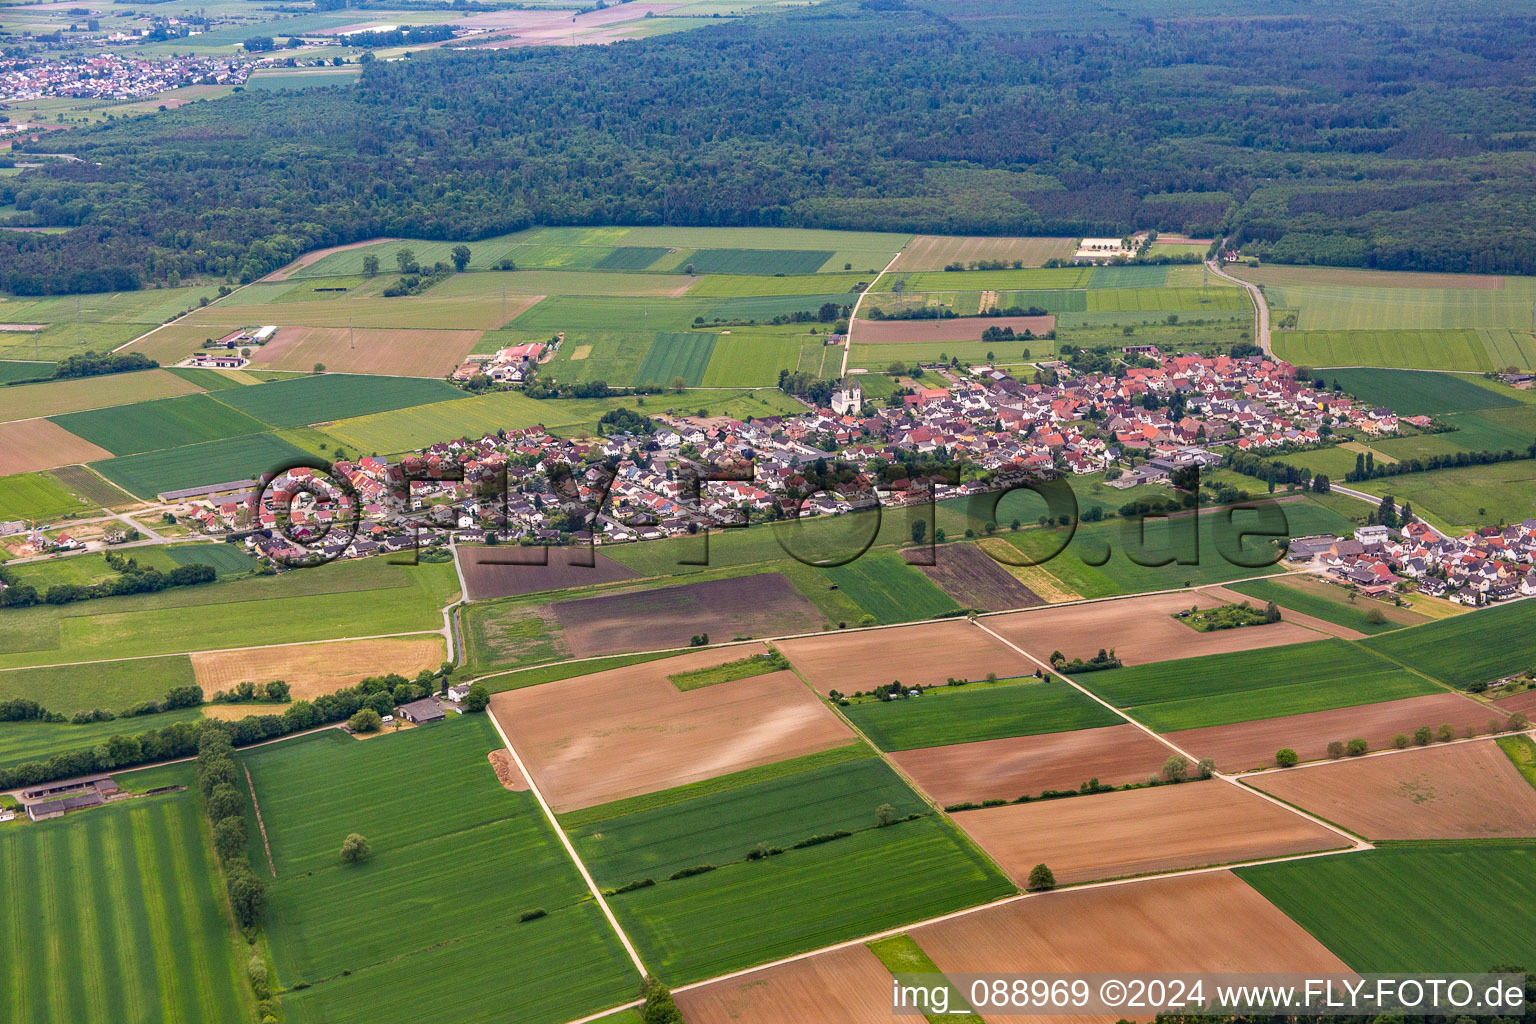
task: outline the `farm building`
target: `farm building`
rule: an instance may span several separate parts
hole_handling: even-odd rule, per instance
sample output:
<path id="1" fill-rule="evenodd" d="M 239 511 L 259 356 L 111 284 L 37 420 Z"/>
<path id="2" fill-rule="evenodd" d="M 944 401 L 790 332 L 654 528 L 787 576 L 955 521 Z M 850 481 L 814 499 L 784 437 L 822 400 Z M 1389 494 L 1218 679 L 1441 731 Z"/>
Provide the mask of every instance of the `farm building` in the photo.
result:
<path id="1" fill-rule="evenodd" d="M 409 722 L 420 725 L 444 720 L 446 716 L 437 699 L 429 697 L 400 706 L 396 710 L 400 717 Z"/>

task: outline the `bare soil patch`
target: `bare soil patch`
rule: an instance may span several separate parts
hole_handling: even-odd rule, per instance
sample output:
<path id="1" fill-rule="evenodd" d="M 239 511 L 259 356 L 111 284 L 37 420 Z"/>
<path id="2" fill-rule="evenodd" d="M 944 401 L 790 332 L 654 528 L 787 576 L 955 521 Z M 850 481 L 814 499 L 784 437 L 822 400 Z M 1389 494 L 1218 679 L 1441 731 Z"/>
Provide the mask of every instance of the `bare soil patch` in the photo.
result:
<path id="1" fill-rule="evenodd" d="M 190 654 L 197 682 L 210 697 L 215 690 L 230 690 L 243 681 L 262 683 L 279 679 L 289 683 L 293 699 L 309 699 L 355 684 L 364 678 L 393 672 L 411 678 L 424 669 L 438 669 L 446 655 L 443 638 L 431 636 L 348 641 L 219 652 L 203 652 Z"/>
<path id="2" fill-rule="evenodd" d="M 1055 608 L 1045 608 L 984 619 L 986 625 L 1043 660 L 1058 649 L 1069 659 L 1093 656 L 1100 648 L 1111 649 L 1127 665 L 1319 640 L 1318 634 L 1298 624 L 1285 622 L 1202 633 L 1171 618 L 1174 612 L 1196 606 L 1203 608 L 1219 607 L 1225 602 L 1204 592 L 1149 595 Z"/>
<path id="3" fill-rule="evenodd" d="M 44 324 L 4 323 L 0 323 L 0 332 L 38 332 L 46 329 L 50 325 Z"/>
<path id="4" fill-rule="evenodd" d="M 1530 716 L 1536 716 L 1536 688 L 1498 700 L 1490 710 L 1499 715 L 1506 716 L 1519 712 L 1523 712 Z"/>
<path id="5" fill-rule="evenodd" d="M 466 546 L 458 548 L 460 561 L 470 600 L 480 600 L 613 582 L 636 577 L 634 571 L 597 552 L 570 547 L 533 548 L 502 545 L 498 546 Z M 517 564 L 496 564 L 510 560 Z M 542 559 L 547 564 L 537 564 L 536 559 Z"/>
<path id="6" fill-rule="evenodd" d="M 1167 734 L 1171 741 L 1201 757 L 1213 758 L 1222 771 L 1241 771 L 1274 766 L 1274 753 L 1283 746 L 1296 750 L 1303 761 L 1324 758 L 1329 741 L 1364 737 L 1374 751 L 1388 747 L 1398 732 L 1411 734 L 1422 725 L 1435 729 L 1444 722 L 1454 725 L 1459 733 L 1468 725 L 1483 731 L 1491 718 L 1500 717 L 1489 708 L 1455 693 L 1443 693 L 1242 723 L 1178 731 Z"/>
<path id="7" fill-rule="evenodd" d="M 825 616 L 780 573 L 763 574 L 556 603 L 550 607 L 562 627 L 562 635 L 575 657 L 686 646 L 693 635 L 707 633 L 715 642 L 741 637 L 785 635 L 819 629 Z"/>
<path id="8" fill-rule="evenodd" d="M 112 458 L 111 453 L 75 435 L 45 418 L 0 423 L 0 476 L 49 469 L 61 466 Z"/>
<path id="9" fill-rule="evenodd" d="M 790 672 L 778 672 L 681 692 L 670 682 L 669 674 L 712 666 L 767 651 L 763 645 L 746 645 L 626 667 L 494 695 L 491 708 L 553 809 L 563 812 L 668 788 L 845 744 L 853 738 L 851 731 Z"/>
<path id="10" fill-rule="evenodd" d="M 1076 249 L 1076 240 L 1071 238 L 1041 237 L 1037 238 L 1021 237 L 927 236 L 916 236 L 904 247 L 892 269 L 902 271 L 940 271 L 952 263 L 958 262 L 967 265 L 973 261 L 1001 260 L 1010 264 L 1017 259 L 1028 267 L 1039 267 L 1049 258 L 1069 258 Z"/>
<path id="11" fill-rule="evenodd" d="M 1415 749 L 1399 754 L 1315 765 L 1254 778 L 1254 786 L 1371 839 L 1463 839 L 1536 835 L 1536 788 L 1526 781 L 1501 749 L 1491 741 Z"/>
<path id="12" fill-rule="evenodd" d="M 676 1002 L 690 1024 L 891 1024 L 891 974 L 865 945 L 855 945 L 677 994 Z"/>
<path id="13" fill-rule="evenodd" d="M 252 365 L 264 368 L 309 371 L 319 362 L 332 372 L 369 373 L 405 376 L 444 377 L 458 366 L 484 333 L 474 330 L 403 330 L 367 328 L 289 326 L 281 328 L 271 341 L 252 352 Z"/>
<path id="14" fill-rule="evenodd" d="M 847 693 L 889 683 L 898 670 L 901 680 L 910 684 L 942 684 L 949 678 L 983 679 L 991 672 L 1004 679 L 1034 672 L 1037 666 L 963 618 L 891 628 L 829 634 L 780 642 L 776 644 L 821 694 L 835 688 Z"/>
<path id="15" fill-rule="evenodd" d="M 316 250 L 305 254 L 289 264 L 273 272 L 263 279 L 267 282 L 279 282 L 288 280 L 294 273 L 315 263 L 331 254 L 399 240 L 391 237 L 380 237 L 343 245 Z M 319 34 L 330 34 L 323 32 Z"/>
<path id="16" fill-rule="evenodd" d="M 1004 328 L 1011 327 L 1018 336 L 1028 329 L 1036 336 L 1041 336 L 1055 329 L 1055 317 L 1051 315 L 1011 317 L 964 317 L 936 320 L 860 320 L 860 341 L 875 343 L 890 343 L 960 341 L 980 341 L 984 331 L 991 327 Z"/>
<path id="17" fill-rule="evenodd" d="M 913 930 L 910 934 L 945 973 L 1164 973 L 1173 965 L 1188 972 L 1347 972 L 1347 966 L 1302 928 L 1234 874 L 1220 871 L 1077 891 L 1050 893 Z M 1037 1019 L 1055 1022 L 1107 1020 L 1103 1017 L 1063 1015 Z M 1021 1019 L 1013 1016 L 988 1016 L 988 1024 L 1007 1024 Z"/>
<path id="18" fill-rule="evenodd" d="M 1144 780 L 1157 771 L 1170 755 L 1167 748 L 1134 726 L 1126 725 L 965 743 L 896 752 L 889 756 L 939 803 L 945 805 L 994 799 L 1014 799 L 1048 790 L 1076 789 L 1092 777 L 1109 786 Z"/>
<path id="19" fill-rule="evenodd" d="M 1295 813 L 1226 782 L 1214 780 L 961 812 L 953 819 L 984 848 L 1015 881 L 1023 886 L 1033 865 L 1048 863 L 1059 883 L 1066 884 L 1297 854 L 1341 847 L 1350 844 L 1335 833 Z"/>
<path id="20" fill-rule="evenodd" d="M 962 543 L 939 546 L 934 549 L 935 566 L 917 566 L 931 580 L 963 607 L 989 611 L 1029 607 L 1044 604 L 1043 600 L 988 555 L 971 544 Z M 926 552 L 920 548 L 909 548 L 902 552 L 909 562 Z"/>
<path id="21" fill-rule="evenodd" d="M 510 752 L 504 749 L 497 749 L 489 752 L 488 758 L 499 780 L 505 789 L 514 792 L 522 792 L 530 789 L 528 781 L 513 759 Z"/>

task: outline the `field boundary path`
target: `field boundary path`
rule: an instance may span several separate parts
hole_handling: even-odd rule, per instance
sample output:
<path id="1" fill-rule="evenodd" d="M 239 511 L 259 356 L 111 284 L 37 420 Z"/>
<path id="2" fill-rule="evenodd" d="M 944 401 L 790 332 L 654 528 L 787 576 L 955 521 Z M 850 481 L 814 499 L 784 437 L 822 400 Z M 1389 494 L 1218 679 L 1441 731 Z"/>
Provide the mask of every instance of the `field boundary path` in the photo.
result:
<path id="1" fill-rule="evenodd" d="M 1381 502 L 1381 496 L 1377 496 L 1338 485 L 1330 482 L 1330 490 L 1379 506 Z M 1428 526 L 1441 540 L 1452 540 L 1451 536 L 1419 516 L 1415 515 L 1414 520 Z M 1404 506 L 1394 504 L 1394 508 L 1400 516 Z"/>
<path id="2" fill-rule="evenodd" d="M 605 917 L 631 959 L 634 966 L 642 978 L 647 977 L 649 973 L 631 940 L 623 929 L 604 896 L 544 797 L 534 776 L 527 768 L 496 716 L 487 709 L 486 714 L 529 786 L 529 790 L 535 798 L 568 856 L 579 872 Z"/>
<path id="3" fill-rule="evenodd" d="M 1218 277 L 1243 287 L 1256 308 L 1256 334 L 1258 342 L 1266 357 L 1273 357 L 1268 306 L 1262 291 L 1257 285 L 1232 276 L 1222 270 L 1217 259 L 1207 261 L 1206 266 Z"/>
<path id="4" fill-rule="evenodd" d="M 839 379 L 846 378 L 851 351 L 853 332 L 859 309 L 865 297 L 874 290 L 878 283 L 900 257 L 906 246 L 902 246 L 882 270 L 858 296 L 850 313 L 848 331 L 844 340 L 844 351 Z"/>
<path id="5" fill-rule="evenodd" d="M 272 877 L 276 879 L 277 875 L 268 837 L 260 810 L 252 776 L 247 765 L 242 763 L 242 767 L 246 777 L 254 811 L 258 824 Z"/>

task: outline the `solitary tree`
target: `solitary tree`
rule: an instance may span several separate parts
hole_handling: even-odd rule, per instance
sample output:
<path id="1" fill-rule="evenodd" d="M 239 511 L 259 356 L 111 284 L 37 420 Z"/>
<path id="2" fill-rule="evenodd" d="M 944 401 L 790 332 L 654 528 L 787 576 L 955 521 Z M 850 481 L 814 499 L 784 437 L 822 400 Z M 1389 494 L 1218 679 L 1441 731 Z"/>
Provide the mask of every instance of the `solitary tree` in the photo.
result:
<path id="1" fill-rule="evenodd" d="M 341 860 L 347 864 L 359 864 L 371 857 L 371 848 L 367 839 L 359 833 L 352 833 L 345 838 L 340 851 Z"/>
<path id="2" fill-rule="evenodd" d="M 893 823 L 895 819 L 895 809 L 890 803 L 883 803 L 877 808 L 875 814 L 877 827 L 884 827 Z"/>
<path id="3" fill-rule="evenodd" d="M 491 695 L 485 684 L 478 682 L 472 685 L 465 699 L 466 710 L 472 712 L 483 712 L 489 704 Z"/>
<path id="4" fill-rule="evenodd" d="M 1168 758 L 1160 772 L 1162 779 L 1171 782 L 1182 782 L 1186 777 L 1189 765 L 1189 760 L 1181 755 L 1175 754 Z"/>
<path id="5" fill-rule="evenodd" d="M 1299 756 L 1295 750 L 1291 748 L 1282 748 L 1275 754 L 1275 761 L 1278 766 L 1285 768 L 1292 767 L 1299 763 Z"/>
<path id="6" fill-rule="evenodd" d="M 1266 623 L 1275 623 L 1281 621 L 1281 613 L 1274 601 L 1268 601 L 1265 607 L 1264 614 Z"/>
<path id="7" fill-rule="evenodd" d="M 364 257 L 363 262 L 363 270 L 366 277 L 373 277 L 378 274 L 380 267 L 380 262 L 378 256 L 374 254 L 369 254 Z"/>
<path id="8" fill-rule="evenodd" d="M 1045 863 L 1039 863 L 1032 868 L 1027 879 L 1027 888 L 1031 891 L 1046 891 L 1054 888 L 1056 883 L 1053 873 Z"/>
<path id="9" fill-rule="evenodd" d="M 911 526 L 911 537 L 914 544 L 921 544 L 926 536 L 927 523 L 920 519 L 913 522 Z"/>
<path id="10" fill-rule="evenodd" d="M 460 244 L 453 247 L 451 251 L 451 259 L 456 270 L 461 273 L 465 271 L 471 259 L 471 251 L 468 246 Z"/>
<path id="11" fill-rule="evenodd" d="M 317 375 L 326 372 L 326 367 L 324 363 L 320 362 L 316 362 L 313 367 L 313 373 Z"/>
<path id="12" fill-rule="evenodd" d="M 673 378 L 670 385 L 671 389 L 676 393 L 681 393 L 685 391 L 687 387 L 687 382 L 685 378 L 680 375 Z"/>
<path id="13" fill-rule="evenodd" d="M 412 250 L 406 248 L 402 248 L 395 254 L 399 269 L 402 274 L 413 272 L 417 267 L 416 261 Z"/>
<path id="14" fill-rule="evenodd" d="M 379 713 L 374 709 L 365 707 L 356 712 L 348 721 L 349 728 L 355 733 L 369 733 L 378 731 L 382 725 L 382 719 Z"/>
<path id="15" fill-rule="evenodd" d="M 1530 723 L 1528 715 L 1523 712 L 1515 712 L 1510 717 L 1507 723 L 1507 727 L 1509 731 L 1523 731 L 1529 728 Z"/>

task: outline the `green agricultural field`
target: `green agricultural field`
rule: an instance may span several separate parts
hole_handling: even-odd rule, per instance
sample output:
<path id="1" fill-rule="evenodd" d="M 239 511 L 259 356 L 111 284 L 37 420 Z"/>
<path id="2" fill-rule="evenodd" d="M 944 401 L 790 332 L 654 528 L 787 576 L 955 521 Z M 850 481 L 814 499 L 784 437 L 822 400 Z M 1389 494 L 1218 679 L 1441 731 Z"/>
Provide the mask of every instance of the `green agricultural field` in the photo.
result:
<path id="1" fill-rule="evenodd" d="M 890 804 L 893 819 L 930 811 L 926 803 L 902 781 L 886 763 L 866 748 L 867 757 L 827 767 L 817 768 L 652 809 L 599 820 L 570 831 L 579 853 L 600 885 L 615 887 L 649 877 L 661 882 L 678 870 L 706 863 L 719 867 L 741 861 L 760 843 L 786 848 L 811 836 L 843 830 L 853 832 L 876 827 L 876 809 Z"/>
<path id="2" fill-rule="evenodd" d="M 1428 622 L 1426 618 L 1415 613 L 1366 599 L 1349 600 L 1351 594 L 1340 587 L 1311 578 L 1279 577 L 1227 584 L 1226 588 L 1248 596 L 1259 602 L 1272 601 L 1283 608 L 1309 615 L 1367 634 L 1376 634 Z M 1381 612 L 1382 622 L 1372 622 L 1369 614 L 1373 609 Z"/>
<path id="3" fill-rule="evenodd" d="M 723 303 L 740 300 L 653 297 L 642 298 L 608 294 L 596 295 L 555 294 L 538 302 L 503 326 L 513 330 L 540 332 L 547 336 L 563 331 L 569 335 L 591 331 L 634 331 L 638 328 L 641 333 L 661 331 L 685 331 L 692 327 L 696 318 L 705 316 L 709 309 Z M 648 276 L 647 280 L 666 280 L 656 276 Z"/>
<path id="4" fill-rule="evenodd" d="M 780 370 L 796 370 L 799 359 L 801 342 L 793 336 L 738 336 L 727 334 L 717 336 L 710 362 L 701 382 L 704 387 L 777 386 Z"/>
<path id="5" fill-rule="evenodd" d="M 1536 278 L 1505 277 L 1500 288 L 1388 287 L 1364 286 L 1345 283 L 1329 284 L 1264 285 L 1266 300 L 1272 309 L 1300 309 L 1298 327 L 1306 331 L 1433 330 L 1484 328 L 1529 329 L 1531 303 L 1536 296 Z"/>
<path id="6" fill-rule="evenodd" d="M 302 450 L 270 434 L 254 434 L 125 456 L 90 464 L 92 468 L 133 494 L 148 500 L 160 493 L 202 485 L 256 478 L 305 455 Z"/>
<path id="7" fill-rule="evenodd" d="M 26 473 L 0 477 L 0 521 L 22 520 L 31 521 L 52 519 L 88 511 L 94 507 L 81 500 L 53 476 L 40 473 Z"/>
<path id="8" fill-rule="evenodd" d="M 940 687 L 925 691 L 921 697 L 856 703 L 842 711 L 882 749 L 893 751 L 1124 724 L 1123 719 L 1059 680 L 1038 681 L 1027 677 L 995 683 L 973 682 L 961 687 Z M 892 665 L 892 676 L 900 674 L 900 665 Z"/>
<path id="9" fill-rule="evenodd" d="M 1114 289 L 1150 289 L 1167 287 L 1170 283 L 1170 273 L 1176 268 L 1169 265 L 1137 265 L 1129 266 L 1095 267 L 1087 286 L 1091 290 Z M 1218 286 L 1232 287 L 1217 279 Z"/>
<path id="10" fill-rule="evenodd" d="M 765 278 L 761 276 L 716 274 L 704 278 L 688 291 L 690 297 L 818 296 L 842 290 L 846 302 L 851 302 L 857 297 L 856 286 L 861 283 L 869 284 L 869 275 L 856 273 L 842 274 L 809 274 Z"/>
<path id="11" fill-rule="evenodd" d="M 670 385 L 676 378 L 682 378 L 690 388 L 701 386 L 716 344 L 716 336 L 711 334 L 681 333 L 658 333 L 643 360 L 632 383 L 637 386 L 651 384 Z"/>
<path id="12" fill-rule="evenodd" d="M 54 479 L 93 507 L 111 508 L 135 503 L 134 497 L 103 478 L 98 474 L 84 466 L 69 466 L 53 469 L 45 475 Z"/>
<path id="13" fill-rule="evenodd" d="M 241 371 L 190 367 L 170 367 L 168 371 L 206 392 L 234 389 L 255 384 L 257 380 Z"/>
<path id="14" fill-rule="evenodd" d="M 1536 436 L 1536 407 L 1518 403 L 1511 406 L 1448 413 L 1436 418 L 1455 429 L 1446 432 L 1385 439 L 1374 444 L 1378 449 L 1399 460 L 1462 452 L 1511 450 L 1520 452 L 1527 448 Z"/>
<path id="15" fill-rule="evenodd" d="M 91 552 L 20 564 L 11 568 L 18 582 L 32 586 L 42 592 L 54 584 L 69 584 L 85 586 L 115 578 L 119 572 L 107 565 L 105 553 Z M 133 558 L 141 567 L 170 571 L 178 564 L 168 557 L 163 548 L 149 546 L 122 552 L 123 556 Z"/>
<path id="16" fill-rule="evenodd" d="M 623 386 L 634 380 L 655 339 L 655 334 L 628 333 L 619 331 L 580 331 L 567 333 L 565 340 L 556 356 L 539 370 L 541 378 L 560 382 L 601 381 Z M 528 340 L 545 340 L 540 336 Z"/>
<path id="17" fill-rule="evenodd" d="M 745 322 L 769 323 L 776 317 L 790 317 L 800 313 L 819 314 L 822 306 L 828 304 L 849 308 L 857 298 L 852 294 L 829 291 L 817 294 L 773 295 L 710 299 L 689 299 L 693 303 L 705 302 L 703 315 L 706 321 Z"/>
<path id="18" fill-rule="evenodd" d="M 0 384 L 5 384 L 12 381 L 51 377 L 55 369 L 57 363 L 46 361 L 0 361 Z"/>
<path id="19" fill-rule="evenodd" d="M 1033 289 L 1002 292 L 996 304 L 999 308 L 1017 307 L 1027 309 L 1033 307 L 1044 309 L 1051 313 L 1085 313 L 1088 308 L 1088 292 L 1082 289 Z"/>
<path id="20" fill-rule="evenodd" d="M 246 90 L 300 90 L 319 87 L 350 86 L 355 85 L 360 73 L 360 69 L 344 67 L 298 71 L 289 73 L 275 72 L 259 72 L 252 75 L 245 84 Z"/>
<path id="21" fill-rule="evenodd" d="M 510 1020 L 553 1023 L 618 1004 L 630 996 L 635 978 L 615 935 L 605 924 L 531 793 L 509 793 L 499 783 L 485 755 L 502 744 L 487 716 L 473 715 L 362 742 L 336 730 L 244 752 L 240 759 L 250 769 L 277 872 L 266 917 L 267 935 L 282 985 L 308 984 L 300 996 L 285 998 L 285 1008 L 299 1021 L 354 1020 L 357 992 L 388 984 L 398 971 L 451 973 L 455 983 L 444 1004 L 468 1020 L 515 1010 Z M 496 884 L 451 884 L 416 897 L 423 864 L 469 864 Z M 369 839 L 373 855 L 363 865 L 343 866 L 337 852 L 344 837 L 355 830 Z M 417 788 L 428 777 L 435 791 L 430 813 L 401 813 L 399 794 Z M 403 1003 L 397 1009 L 366 1007 L 368 1020 L 410 1021 L 418 1010 Z M 253 863 L 266 868 L 266 852 L 252 816 L 249 825 Z M 549 916 L 519 924 L 520 914 L 538 908 Z M 452 969 L 439 960 L 445 948 L 456 952 Z"/>
<path id="22" fill-rule="evenodd" d="M 193 393 L 196 387 L 166 370 L 148 370 L 135 372 L 6 387 L 2 392 L 5 402 L 1 416 L 6 420 L 27 419 L 148 401 Z"/>
<path id="23" fill-rule="evenodd" d="M 459 589 L 453 564 L 391 565 L 381 558 L 342 562 L 283 574 L 167 590 L 156 593 L 100 599 L 59 606 L 44 605 L 3 611 L 5 630 L 0 632 L 0 668 L 37 666 L 250 646 L 436 630 L 442 627 L 441 609 Z"/>
<path id="24" fill-rule="evenodd" d="M 881 624 L 928 618 L 958 610 L 958 604 L 897 552 L 886 547 L 869 551 L 846 565 L 821 570 L 822 574 Z"/>
<path id="25" fill-rule="evenodd" d="M 196 394 L 173 398 L 51 417 L 53 423 L 119 456 L 133 455 L 261 433 L 267 429 L 265 424 L 204 394 Z M 243 475 L 258 476 L 257 470 Z"/>
<path id="26" fill-rule="evenodd" d="M 189 657 L 183 654 L 163 657 L 0 671 L 0 700 L 20 698 L 32 700 L 48 710 L 67 715 L 99 708 L 118 713 L 144 701 L 161 699 L 171 688 L 196 684 L 196 680 Z M 116 724 L 116 732 L 141 732 L 154 726 L 155 719 L 145 719 L 143 727 L 138 729 L 138 719 L 121 719 Z M 9 732 L 25 726 L 6 726 Z"/>
<path id="27" fill-rule="evenodd" d="M 1015 891 L 990 862 L 946 821 L 929 816 L 756 861 L 730 864 L 713 871 L 614 896 L 609 901 L 649 968 L 670 985 L 694 981 L 997 899 Z"/>
<path id="28" fill-rule="evenodd" d="M 241 546 L 225 543 L 171 545 L 165 548 L 165 553 L 178 565 L 204 564 L 212 566 L 220 578 L 249 572 L 255 568 L 256 563 Z"/>
<path id="29" fill-rule="evenodd" d="M 1041 567 L 1078 595 L 1089 598 L 1207 584 L 1260 575 L 1271 569 L 1262 563 L 1276 559 L 1268 534 L 1272 531 L 1286 537 L 1349 532 L 1354 525 L 1342 515 L 1316 502 L 1280 501 L 1263 512 L 1237 511 L 1230 516 L 1223 510 L 1202 512 L 1198 517 L 1148 518 L 1140 531 L 1136 520 L 1114 519 L 1080 525 L 1065 548 L 1053 558 L 1048 557 L 1068 538 L 1064 529 L 1031 529 L 997 534 L 1032 560 L 1048 559 Z M 1239 534 L 1261 534 L 1247 537 L 1238 548 Z M 1178 564 L 1177 558 L 1193 559 L 1193 564 Z M 1171 558 L 1165 565 L 1148 564 Z M 1236 564 L 1238 558 L 1250 565 Z"/>
<path id="30" fill-rule="evenodd" d="M 0 827 L 0 881 L 7 893 L 7 908 L 0 934 L 0 1017 L 13 1024 L 49 1024 L 60 1021 L 114 1020 L 128 1024 L 154 1024 L 172 1017 L 211 1021 L 254 1020 L 255 1009 L 245 971 L 246 950 L 226 909 L 222 881 L 211 851 L 204 812 L 194 791 L 132 800 L 33 825 Z M 169 781 L 191 784 L 191 766 L 183 766 Z"/>
<path id="31" fill-rule="evenodd" d="M 325 374 L 299 377 L 252 386 L 227 389 L 217 395 L 217 401 L 273 427 L 294 427 L 452 400 L 463 396 L 463 392 L 442 381 L 425 379 L 357 374 Z"/>
<path id="32" fill-rule="evenodd" d="M 888 287 L 896 280 L 906 280 L 906 290 L 917 292 L 948 291 L 1008 291 L 1042 289 L 1080 289 L 1088 287 L 1092 276 L 1096 272 L 1090 268 L 1073 267 L 1056 269 L 1046 268 L 1011 270 L 946 272 L 941 271 L 894 274 L 882 279 L 882 287 Z"/>
<path id="33" fill-rule="evenodd" d="M 995 361 L 1002 366 L 1013 366 L 1055 358 L 1057 342 L 1044 338 L 1017 338 L 1012 340 L 884 343 L 872 343 L 856 340 L 849 356 L 849 367 L 884 372 L 891 364 L 899 362 L 910 368 L 920 363 L 947 362 L 952 358 L 959 358 L 962 362 L 976 365 Z M 854 329 L 855 340 L 865 328 L 860 326 Z M 835 349 L 830 355 L 841 356 Z M 861 326 L 867 321 L 859 320 Z"/>
<path id="34" fill-rule="evenodd" d="M 1521 521 L 1532 514 L 1531 494 L 1536 493 L 1536 462 L 1519 461 L 1438 470 L 1375 479 L 1350 486 L 1377 496 L 1391 493 L 1398 503 L 1409 502 L 1416 513 L 1443 529 L 1451 532 Z"/>
<path id="35" fill-rule="evenodd" d="M 647 269 L 670 251 L 667 247 L 653 246 L 623 246 L 614 248 L 592 263 L 592 269 L 608 271 L 638 271 Z M 518 260 L 518 265 L 533 265 L 525 260 Z"/>
<path id="36" fill-rule="evenodd" d="M 1481 972 L 1500 964 L 1536 964 L 1536 939 L 1511 896 L 1523 891 L 1536 867 L 1536 842 L 1512 841 L 1390 843 L 1362 853 L 1237 868 L 1236 873 L 1326 945 L 1353 969 L 1364 972 L 1440 971 Z"/>
<path id="37" fill-rule="evenodd" d="M 1126 667 L 1083 674 L 1077 680 L 1105 700 L 1127 711 L 1133 718 L 1161 732 L 1206 727 L 1369 704 L 1444 691 L 1432 683 L 1346 640 L 1328 639 L 1315 642 Z"/>
<path id="38" fill-rule="evenodd" d="M 1337 383 L 1345 391 L 1372 405 L 1389 407 L 1400 415 L 1425 415 L 1440 418 L 1447 414 L 1522 405 L 1512 391 L 1507 394 L 1492 391 L 1474 382 L 1475 378 L 1455 374 L 1368 368 L 1331 370 L 1323 376 L 1329 387 Z"/>
<path id="39" fill-rule="evenodd" d="M 1295 364 L 1319 367 L 1381 367 L 1434 370 L 1487 371 L 1495 368 L 1481 337 L 1476 330 L 1450 328 L 1425 330 L 1397 329 L 1322 330 L 1282 330 L 1274 332 L 1272 339 L 1276 355 Z"/>
<path id="40" fill-rule="evenodd" d="M 1464 688 L 1531 668 L 1536 662 L 1536 602 L 1520 601 L 1491 607 L 1363 641 L 1362 645 L 1387 658 L 1409 666 L 1453 686 Z"/>
<path id="41" fill-rule="evenodd" d="M 1138 288 L 1091 289 L 1087 290 L 1087 312 L 1125 312 L 1141 310 L 1178 311 L 1209 311 L 1242 309 L 1248 307 L 1248 298 L 1242 290 L 1233 287 L 1191 288 Z"/>
<path id="42" fill-rule="evenodd" d="M 201 709 L 192 708 L 146 716 L 80 725 L 35 722 L 7 723 L 0 732 L 0 767 L 7 767 L 31 761 L 45 761 L 57 754 L 93 748 L 114 735 L 138 735 L 152 729 L 160 729 L 177 722 L 194 722 L 203 719 Z M 104 699 L 100 704 L 92 701 L 84 707 L 52 708 L 60 713 L 71 713 L 75 710 L 91 710 L 99 706 L 106 710 L 112 710 Z M 156 693 L 155 697 L 163 696 L 170 683 Z"/>

